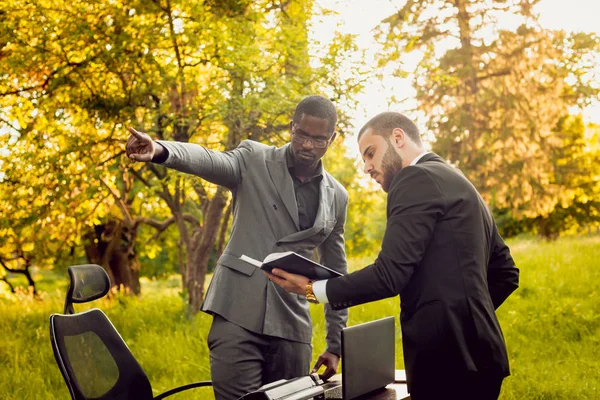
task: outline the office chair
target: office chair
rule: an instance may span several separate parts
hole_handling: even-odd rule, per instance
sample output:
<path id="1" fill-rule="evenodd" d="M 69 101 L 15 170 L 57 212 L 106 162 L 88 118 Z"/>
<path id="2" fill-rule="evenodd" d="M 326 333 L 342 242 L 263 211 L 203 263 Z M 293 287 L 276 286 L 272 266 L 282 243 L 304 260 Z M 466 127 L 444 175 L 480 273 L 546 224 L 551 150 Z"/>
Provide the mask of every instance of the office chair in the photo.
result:
<path id="1" fill-rule="evenodd" d="M 94 264 L 88 264 L 69 267 L 70 284 L 66 298 L 63 314 L 51 314 L 50 319 L 50 336 L 55 358 L 73 400 L 158 400 L 189 389 L 212 385 L 211 381 L 202 381 L 178 387 L 153 397 L 151 385 L 145 373 L 107 316 L 98 308 L 74 314 L 73 303 L 85 303 L 105 296 L 110 288 L 110 280 L 103 268 Z"/>

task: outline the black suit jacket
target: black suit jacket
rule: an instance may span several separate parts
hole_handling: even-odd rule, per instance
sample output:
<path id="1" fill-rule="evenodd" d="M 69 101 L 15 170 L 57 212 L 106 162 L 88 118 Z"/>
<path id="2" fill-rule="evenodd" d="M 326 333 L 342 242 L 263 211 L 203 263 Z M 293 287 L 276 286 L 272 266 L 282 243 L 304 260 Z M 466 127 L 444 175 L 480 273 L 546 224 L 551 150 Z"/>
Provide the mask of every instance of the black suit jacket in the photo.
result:
<path id="1" fill-rule="evenodd" d="M 416 165 L 405 167 L 394 176 L 388 193 L 387 224 L 381 251 L 374 264 L 344 277 L 329 280 L 326 289 L 330 304 L 336 309 L 400 295 L 402 339 L 409 390 L 416 385 L 434 384 L 435 378 L 468 371 L 479 371 L 505 376 L 509 374 L 508 360 L 502 332 L 494 311 L 518 286 L 519 271 L 515 266 L 508 248 L 499 235 L 491 213 L 476 189 L 461 173 L 435 154 L 431 153 L 424 156 Z"/>

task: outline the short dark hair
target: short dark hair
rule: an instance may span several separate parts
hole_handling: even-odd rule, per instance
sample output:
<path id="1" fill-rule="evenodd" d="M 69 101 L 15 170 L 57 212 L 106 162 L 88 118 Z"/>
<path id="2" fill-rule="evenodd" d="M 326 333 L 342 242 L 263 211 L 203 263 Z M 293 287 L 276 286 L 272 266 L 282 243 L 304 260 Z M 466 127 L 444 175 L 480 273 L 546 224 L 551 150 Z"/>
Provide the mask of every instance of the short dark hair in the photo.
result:
<path id="1" fill-rule="evenodd" d="M 420 133 L 418 128 L 415 123 L 403 114 L 396 112 L 382 112 L 371 119 L 359 130 L 358 139 L 363 135 L 366 130 L 372 128 L 374 134 L 387 137 L 391 135 L 394 128 L 401 128 L 416 144 L 421 144 Z"/>
<path id="2" fill-rule="evenodd" d="M 293 120 L 296 124 L 301 119 L 302 115 L 308 115 L 319 118 L 324 119 L 328 121 L 328 129 L 330 133 L 334 132 L 337 121 L 337 113 L 334 105 L 332 101 L 322 96 L 315 95 L 309 96 L 300 101 L 296 107 Z"/>

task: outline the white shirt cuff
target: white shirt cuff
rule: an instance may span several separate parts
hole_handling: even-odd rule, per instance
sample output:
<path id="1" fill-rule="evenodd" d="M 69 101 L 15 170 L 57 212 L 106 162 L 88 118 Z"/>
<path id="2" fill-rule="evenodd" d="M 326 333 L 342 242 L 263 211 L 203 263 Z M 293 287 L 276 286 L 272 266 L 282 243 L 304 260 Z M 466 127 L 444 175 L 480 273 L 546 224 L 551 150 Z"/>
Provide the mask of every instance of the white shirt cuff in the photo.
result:
<path id="1" fill-rule="evenodd" d="M 319 281 L 315 281 L 312 285 L 313 292 L 315 296 L 319 302 L 325 304 L 329 303 L 326 292 L 326 288 L 327 280 L 317 280 Z"/>

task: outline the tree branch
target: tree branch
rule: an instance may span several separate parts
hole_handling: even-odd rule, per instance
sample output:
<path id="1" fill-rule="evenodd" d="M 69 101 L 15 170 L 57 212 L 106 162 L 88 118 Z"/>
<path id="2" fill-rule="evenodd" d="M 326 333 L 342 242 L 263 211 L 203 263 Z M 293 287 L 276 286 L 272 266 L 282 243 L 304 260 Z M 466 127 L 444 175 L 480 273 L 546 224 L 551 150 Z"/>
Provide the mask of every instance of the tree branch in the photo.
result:
<path id="1" fill-rule="evenodd" d="M 206 191 L 202 184 L 198 183 L 194 183 L 192 186 L 194 190 L 198 197 L 200 204 L 200 205 L 203 210 L 205 205 L 208 200 L 208 196 Z"/>
<path id="2" fill-rule="evenodd" d="M 494 77 L 509 75 L 512 71 L 510 68 L 507 68 L 496 72 L 487 74 L 482 76 L 478 76 L 478 78 L 476 78 L 480 81 Z"/>
<path id="3" fill-rule="evenodd" d="M 114 188 L 110 187 L 102 178 L 99 178 L 100 182 L 109 190 L 115 200 L 116 203 L 126 220 L 128 225 L 131 226 L 135 223 L 128 209 L 125 205 L 121 198 Z"/>
<path id="4" fill-rule="evenodd" d="M 15 291 L 14 286 L 10 283 L 6 277 L 2 277 L 1 279 L 0 277 L 0 281 L 3 281 L 8 285 L 11 292 L 11 293 L 15 293 Z"/>
<path id="5" fill-rule="evenodd" d="M 140 171 L 139 171 L 132 168 L 129 169 L 132 175 L 140 181 L 147 187 L 150 188 L 151 186 L 151 185 L 140 173 Z"/>
<path id="6" fill-rule="evenodd" d="M 17 89 L 0 93 L 0 97 L 28 92 L 37 89 L 47 89 L 49 86 L 52 79 L 63 70 L 69 67 L 74 67 L 74 69 L 68 72 L 67 72 L 65 76 L 68 76 L 71 72 L 79 67 L 85 65 L 99 56 L 95 55 L 81 62 L 69 62 L 62 66 L 51 72 L 44 81 L 40 84 L 25 88 Z"/>
<path id="7" fill-rule="evenodd" d="M 136 217 L 134 224 L 136 226 L 140 224 L 145 224 L 151 226 L 159 231 L 163 231 L 167 229 L 171 224 L 175 222 L 175 218 L 173 216 L 163 221 L 159 221 L 151 218 L 143 217 Z"/>
<path id="8" fill-rule="evenodd" d="M 151 171 L 160 179 L 164 179 L 166 175 L 166 171 L 164 170 L 161 172 L 158 168 L 157 169 L 155 164 L 150 162 L 146 164 Z"/>

